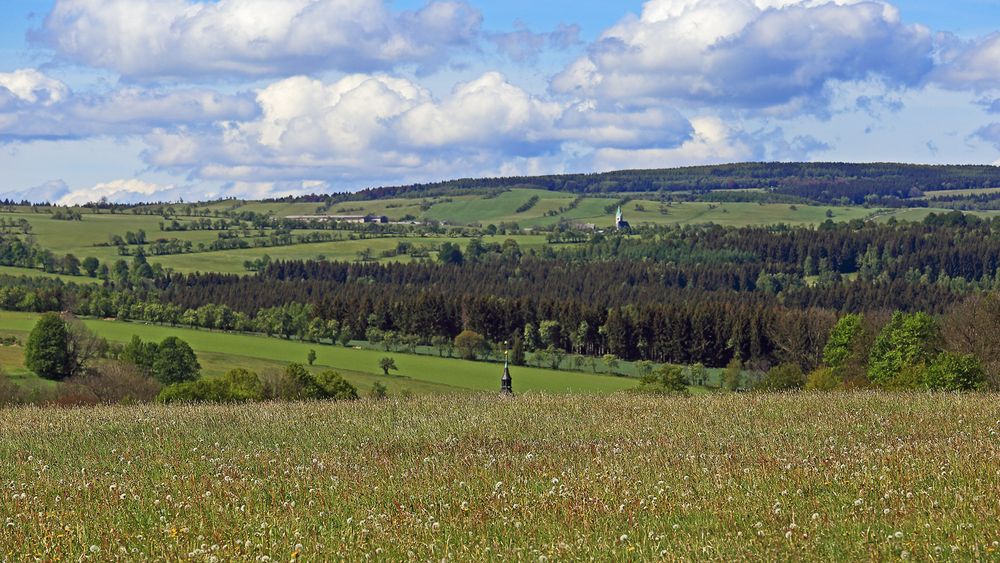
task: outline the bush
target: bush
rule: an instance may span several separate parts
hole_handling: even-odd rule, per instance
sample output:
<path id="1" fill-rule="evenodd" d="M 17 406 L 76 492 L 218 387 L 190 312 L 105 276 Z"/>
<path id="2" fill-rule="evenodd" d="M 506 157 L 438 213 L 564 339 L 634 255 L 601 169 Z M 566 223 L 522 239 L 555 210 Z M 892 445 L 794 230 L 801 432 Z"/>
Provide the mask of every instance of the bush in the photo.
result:
<path id="1" fill-rule="evenodd" d="M 645 393 L 658 394 L 685 394 L 688 392 L 687 387 L 688 383 L 681 367 L 668 365 L 664 365 L 654 371 L 643 376 L 638 390 Z"/>
<path id="2" fill-rule="evenodd" d="M 263 400 L 265 396 L 263 384 L 255 373 L 241 368 L 231 370 L 220 378 L 208 379 L 203 378 L 198 380 L 173 384 L 163 389 L 157 399 L 162 403 L 183 402 L 246 402 Z"/>
<path id="3" fill-rule="evenodd" d="M 937 356 L 934 360 L 923 372 L 923 386 L 930 390 L 967 391 L 981 389 L 985 384 L 985 374 L 979 361 L 975 356 L 943 352 Z"/>
<path id="4" fill-rule="evenodd" d="M 323 398 L 337 400 L 357 400 L 359 397 L 357 390 L 354 386 L 342 378 L 342 377 L 337 371 L 327 370 L 316 377 L 316 382 L 323 392 Z"/>
<path id="5" fill-rule="evenodd" d="M 28 397 L 26 392 L 8 378 L 4 371 L 0 368 L 0 406 L 22 404 L 28 402 Z"/>
<path id="6" fill-rule="evenodd" d="M 918 372 L 937 355 L 940 349 L 941 339 L 936 319 L 924 313 L 905 314 L 896 312 L 877 337 L 871 350 L 868 374 L 869 378 L 874 384 L 887 388 L 914 388 L 919 386 L 920 378 Z"/>
<path id="7" fill-rule="evenodd" d="M 373 384 L 371 391 L 369 395 L 372 399 L 382 400 L 388 397 L 388 391 L 386 386 L 376 380 Z"/>
<path id="8" fill-rule="evenodd" d="M 736 392 L 739 389 L 741 380 L 742 368 L 742 364 L 738 358 L 733 358 L 726 367 L 722 377 L 722 387 L 727 390 Z"/>
<path id="9" fill-rule="evenodd" d="M 786 391 L 800 389 L 805 385 L 805 378 L 800 367 L 796 364 L 785 363 L 771 368 L 755 386 L 756 390 L 773 392 L 774 391 Z"/>
<path id="10" fill-rule="evenodd" d="M 461 357 L 468 360 L 475 360 L 477 355 L 485 350 L 486 346 L 486 342 L 483 336 L 471 330 L 465 330 L 455 337 L 454 344 Z"/>
<path id="11" fill-rule="evenodd" d="M 805 390 L 824 391 L 828 391 L 842 388 L 843 382 L 831 368 L 824 367 L 817 369 L 810 373 L 806 379 L 805 386 Z"/>
<path id="12" fill-rule="evenodd" d="M 358 399 L 359 395 L 356 388 L 341 377 L 339 373 L 331 370 L 326 371 L 317 376 L 311 373 L 301 364 L 294 363 L 288 365 L 282 373 L 276 373 L 272 372 L 267 374 L 262 384 L 262 390 L 263 396 L 269 399 L 277 399 L 294 401 L 303 400 L 319 400 L 323 399 L 346 400 Z"/>
<path id="13" fill-rule="evenodd" d="M 108 404 L 142 402 L 150 402 L 156 399 L 162 388 L 158 382 L 148 376 L 138 367 L 126 362 L 118 361 L 107 361 L 96 368 L 90 369 L 78 376 L 68 379 L 66 383 L 85 388 L 94 394 L 98 402 Z"/>

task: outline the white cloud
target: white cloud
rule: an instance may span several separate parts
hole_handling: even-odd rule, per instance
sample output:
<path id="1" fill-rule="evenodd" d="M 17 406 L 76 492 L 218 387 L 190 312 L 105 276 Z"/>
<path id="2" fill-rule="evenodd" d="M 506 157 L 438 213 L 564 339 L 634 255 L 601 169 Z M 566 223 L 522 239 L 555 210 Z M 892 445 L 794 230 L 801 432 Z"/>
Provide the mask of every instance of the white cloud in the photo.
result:
<path id="1" fill-rule="evenodd" d="M 729 124 L 717 117 L 699 117 L 691 120 L 693 131 L 691 138 L 674 148 L 600 148 L 589 157 L 589 165 L 593 170 L 602 171 L 636 168 L 658 168 L 693 165 L 768 160 L 808 160 L 812 152 L 829 149 L 827 145 L 811 137 L 801 136 L 788 140 L 781 129 L 777 129 L 749 132 Z"/>
<path id="2" fill-rule="evenodd" d="M 236 76 L 281 76 L 319 70 L 366 71 L 408 63 L 435 66 L 443 61 L 452 47 L 471 44 L 478 36 L 481 20 L 479 12 L 463 1 L 434 0 L 416 12 L 392 12 L 382 0 L 219 0 L 215 2 L 188 0 L 58 0 L 41 28 L 32 34 L 33 40 L 49 47 L 66 60 L 100 68 L 106 68 L 135 79 Z"/>
<path id="3" fill-rule="evenodd" d="M 146 202 L 162 198 L 177 187 L 173 185 L 163 185 L 152 183 L 137 179 L 124 179 L 98 184 L 92 187 L 73 190 L 69 189 L 55 201 L 61 205 L 80 205 L 105 199 L 111 201 L 133 203 Z"/>
<path id="4" fill-rule="evenodd" d="M 124 88 L 101 94 L 80 94 L 72 92 L 65 84 L 34 69 L 22 69 L 12 73 L 0 74 L 0 141 L 78 138 L 93 136 L 146 134 L 154 127 L 170 128 L 182 125 L 204 125 L 226 120 L 251 119 L 260 112 L 251 94 L 224 95 L 207 89 L 187 88 L 169 90 L 157 89 Z"/>
<path id="5" fill-rule="evenodd" d="M 933 74 L 933 80 L 944 87 L 959 90 L 971 89 L 978 91 L 1000 88 L 1000 33 L 995 33 L 971 42 L 962 42 L 950 36 L 941 39 L 944 44 L 940 50 L 940 65 Z"/>
<path id="6" fill-rule="evenodd" d="M 380 75 L 351 75 L 329 84 L 309 77 L 293 77 L 271 84 L 258 93 L 257 99 L 262 111 L 259 119 L 221 125 L 209 134 L 201 130 L 158 131 L 146 137 L 151 147 L 146 159 L 157 168 L 224 181 L 249 180 L 317 179 L 338 184 L 365 181 L 407 182 L 460 175 L 495 173 L 515 159 L 547 159 L 560 153 L 566 144 L 594 147 L 675 146 L 691 134 L 691 125 L 676 110 L 660 108 L 603 107 L 596 102 L 557 102 L 536 97 L 514 85 L 499 73 L 489 72 L 476 79 L 457 85 L 449 95 L 439 100 L 410 80 Z"/>
<path id="7" fill-rule="evenodd" d="M 922 26 L 903 24 L 895 7 L 879 2 L 831 2 L 784 0 L 650 0 L 645 3 L 641 17 L 628 17 L 606 31 L 585 56 L 575 61 L 551 81 L 554 91 L 622 100 L 682 100 L 694 105 L 729 106 L 739 108 L 767 108 L 822 96 L 825 85 L 832 80 L 864 80 L 877 75 L 893 85 L 918 85 L 932 67 L 932 33 Z"/>
<path id="8" fill-rule="evenodd" d="M 60 81 L 51 78 L 34 69 L 21 69 L 7 73 L 0 73 L 0 109 L 4 108 L 3 98 L 7 98 L 7 105 L 20 104 L 37 104 L 43 106 L 50 106 L 63 100 L 69 93 L 68 87 Z"/>

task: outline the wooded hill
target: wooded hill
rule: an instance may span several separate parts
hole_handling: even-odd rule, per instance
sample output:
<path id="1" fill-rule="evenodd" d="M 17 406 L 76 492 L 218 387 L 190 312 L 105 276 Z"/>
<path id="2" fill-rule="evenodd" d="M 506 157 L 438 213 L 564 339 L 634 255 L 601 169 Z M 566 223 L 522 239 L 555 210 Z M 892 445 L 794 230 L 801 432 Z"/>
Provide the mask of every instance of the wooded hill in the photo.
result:
<path id="1" fill-rule="evenodd" d="M 276 200 L 291 202 L 358 201 L 398 197 L 420 197 L 438 195 L 456 195 L 514 188 L 532 188 L 579 194 L 653 192 L 705 191 L 742 189 L 766 189 L 778 194 L 824 204 L 852 204 L 870 203 L 884 205 L 921 198 L 924 191 L 987 188 L 1000 186 L 1000 168 L 986 165 L 919 165 L 888 163 L 737 163 L 731 164 L 663 169 L 613 171 L 604 173 L 555 175 L 522 177 L 470 178 L 434 183 L 372 188 L 353 193 L 293 197 Z"/>

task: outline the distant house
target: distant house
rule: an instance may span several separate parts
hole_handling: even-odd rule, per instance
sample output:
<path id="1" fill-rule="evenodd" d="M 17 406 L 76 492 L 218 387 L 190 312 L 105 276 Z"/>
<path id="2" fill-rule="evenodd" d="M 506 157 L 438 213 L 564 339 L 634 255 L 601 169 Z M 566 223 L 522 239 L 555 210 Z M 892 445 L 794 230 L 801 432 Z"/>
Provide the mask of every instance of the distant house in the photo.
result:
<path id="1" fill-rule="evenodd" d="M 621 207 L 622 206 L 618 206 L 616 214 L 615 223 L 615 229 L 622 231 L 626 231 L 630 230 L 630 225 L 623 217 L 623 213 Z"/>
<path id="2" fill-rule="evenodd" d="M 379 216 L 373 215 L 297 215 L 286 217 L 291 220 L 320 221 L 322 222 L 331 221 L 353 223 L 389 223 L 388 217 L 383 215 Z"/>

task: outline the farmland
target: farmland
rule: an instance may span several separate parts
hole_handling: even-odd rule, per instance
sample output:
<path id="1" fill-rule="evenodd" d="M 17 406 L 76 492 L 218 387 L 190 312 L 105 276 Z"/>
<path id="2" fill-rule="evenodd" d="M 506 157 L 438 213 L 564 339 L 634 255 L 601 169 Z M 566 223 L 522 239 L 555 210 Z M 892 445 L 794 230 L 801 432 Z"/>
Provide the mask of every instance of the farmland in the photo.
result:
<path id="1" fill-rule="evenodd" d="M 990 559 L 997 553 L 1000 481 L 993 462 L 998 456 L 998 398 L 992 395 L 870 394 L 718 395 L 696 398 L 524 396 L 506 401 L 492 395 L 377 402 L 168 407 L 145 406 L 50 410 L 31 407 L 0 410 L 2 475 L 0 558 L 258 560 L 262 558 L 434 560 L 647 559 L 754 560 Z"/>
<path id="2" fill-rule="evenodd" d="M 486 243 L 500 243 L 511 238 L 524 250 L 539 250 L 546 245 L 546 235 L 540 231 L 560 223 L 608 228 L 613 221 L 613 210 L 619 200 L 610 197 L 590 196 L 577 198 L 571 194 L 543 190 L 514 188 L 496 195 L 459 195 L 448 197 L 402 198 L 347 202 L 324 213 L 387 215 L 391 221 L 441 222 L 455 231 L 448 233 L 431 233 L 415 225 L 406 233 L 376 235 L 326 231 L 336 240 L 277 246 L 208 250 L 209 245 L 220 238 L 221 231 L 207 230 L 163 231 L 164 224 L 176 220 L 182 227 L 207 218 L 250 212 L 276 218 L 316 213 L 317 204 L 301 203 L 223 201 L 211 204 L 167 206 L 162 214 L 96 212 L 81 208 L 81 221 L 53 219 L 48 208 L 11 207 L 0 215 L 0 220 L 29 222 L 32 240 L 56 256 L 93 257 L 108 265 L 121 258 L 121 248 L 133 255 L 141 246 L 136 244 L 112 245 L 109 238 L 143 230 L 148 242 L 167 239 L 190 244 L 194 252 L 149 256 L 150 261 L 177 272 L 246 273 L 245 263 L 263 258 L 290 260 L 368 260 L 386 262 L 414 260 L 413 256 L 393 252 L 401 242 L 431 255 L 446 241 L 464 246 L 477 234 Z M 842 221 L 867 218 L 878 210 L 862 208 L 732 202 L 716 203 L 698 201 L 664 202 L 639 197 L 621 205 L 626 217 L 634 226 L 715 224 L 733 226 L 780 224 L 814 226 L 827 220 Z M 513 224 L 524 230 L 500 236 L 462 230 L 490 225 Z M 295 236 L 317 234 L 316 230 L 298 229 L 290 231 Z M 20 268 L 15 274 L 42 275 L 40 270 Z M 539 198 L 527 210 L 518 210 L 533 198 Z M 927 213 L 921 209 L 912 219 L 919 220 Z"/>

